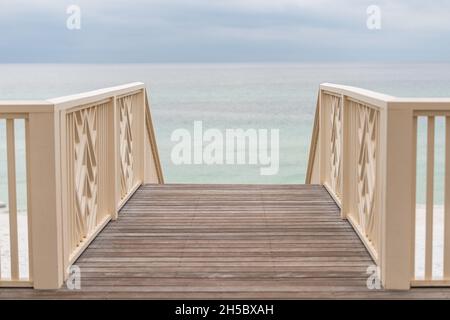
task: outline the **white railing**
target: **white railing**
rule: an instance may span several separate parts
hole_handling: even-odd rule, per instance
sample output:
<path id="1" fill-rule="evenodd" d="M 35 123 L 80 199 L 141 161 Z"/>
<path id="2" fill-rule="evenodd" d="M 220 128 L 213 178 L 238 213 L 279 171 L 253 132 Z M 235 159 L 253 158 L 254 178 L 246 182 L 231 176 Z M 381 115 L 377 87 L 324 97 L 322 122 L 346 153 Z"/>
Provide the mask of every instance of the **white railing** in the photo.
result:
<path id="1" fill-rule="evenodd" d="M 375 261 L 381 269 L 381 279 L 386 289 L 407 289 L 413 286 L 450 286 L 450 99 L 420 99 L 398 98 L 353 87 L 329 84 L 321 84 L 320 89 L 307 175 L 306 183 L 316 183 L 324 185 L 340 207 L 342 217 L 349 221 L 364 243 Z M 437 277 L 432 271 L 436 260 L 432 250 L 437 247 L 434 231 L 436 225 L 433 221 L 433 210 L 436 206 L 433 200 L 435 151 L 434 142 L 434 120 L 436 116 L 446 117 L 445 151 L 445 183 L 443 237 L 442 243 L 443 267 L 443 276 Z M 425 235 L 417 232 L 416 224 L 421 206 L 416 204 L 417 181 L 417 125 L 418 117 L 428 117 L 428 125 Z M 417 274 L 416 261 L 421 261 L 417 247 L 424 246 L 425 276 L 420 279 Z"/>
<path id="2" fill-rule="evenodd" d="M 145 89 L 141 82 L 126 85 L 45 101 L 32 102 L 28 101 L 0 102 L 0 120 L 6 121 L 9 229 L 7 240 L 10 271 L 6 276 L 0 272 L 0 286 L 30 286 L 41 289 L 59 288 L 67 275 L 69 268 L 94 238 L 111 219 L 116 219 L 119 210 L 142 183 L 164 183 Z M 19 119 L 25 122 L 26 165 L 27 215 L 28 256 L 20 258 L 27 260 L 28 272 L 25 276 L 19 273 L 19 232 L 17 219 L 16 162 L 14 123 Z M 0 244 L 0 251 L 5 251 L 3 240 Z"/>

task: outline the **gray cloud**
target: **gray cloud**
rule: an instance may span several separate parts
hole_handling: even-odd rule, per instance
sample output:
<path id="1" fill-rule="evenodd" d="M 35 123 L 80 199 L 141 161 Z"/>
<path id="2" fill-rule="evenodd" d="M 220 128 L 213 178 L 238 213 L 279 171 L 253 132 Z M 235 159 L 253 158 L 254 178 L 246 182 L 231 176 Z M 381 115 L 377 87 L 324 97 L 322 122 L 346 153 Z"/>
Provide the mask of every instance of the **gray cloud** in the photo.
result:
<path id="1" fill-rule="evenodd" d="M 448 41 L 450 34 L 450 2 L 442 0 L 427 2 L 415 0 L 339 0 L 231 0 L 225 1 L 187 0 L 121 0 L 100 1 L 86 0 L 2 0 L 0 7 L 0 62 L 144 62 L 287 61 L 449 61 L 450 51 Z M 70 31 L 65 28 L 66 8 L 70 3 L 80 5 L 82 12 L 82 30 Z M 366 28 L 366 8 L 372 4 L 380 5 L 382 12 L 382 30 L 372 32 Z"/>

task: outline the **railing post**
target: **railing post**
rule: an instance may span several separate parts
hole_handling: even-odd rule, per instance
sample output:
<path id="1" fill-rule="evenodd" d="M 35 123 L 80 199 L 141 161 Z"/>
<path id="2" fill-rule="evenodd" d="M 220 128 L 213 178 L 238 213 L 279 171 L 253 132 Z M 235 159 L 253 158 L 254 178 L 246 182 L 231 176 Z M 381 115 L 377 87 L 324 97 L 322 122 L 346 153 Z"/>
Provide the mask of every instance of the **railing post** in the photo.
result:
<path id="1" fill-rule="evenodd" d="M 321 88 L 319 91 L 319 136 L 318 134 L 319 156 L 318 158 L 319 162 L 319 183 L 323 185 L 326 181 L 327 163 L 328 159 L 327 158 L 327 153 L 328 141 L 326 141 L 326 133 L 328 129 L 329 125 L 326 120 L 327 120 L 325 115 L 326 111 L 322 104 L 323 102 L 323 92 Z"/>
<path id="2" fill-rule="evenodd" d="M 343 116 L 342 148 L 342 189 L 342 193 L 341 218 L 346 220 L 347 215 L 351 208 L 351 201 L 353 200 L 351 196 L 352 192 L 358 186 L 354 184 L 353 173 L 356 170 L 353 164 L 354 162 L 354 158 L 351 152 L 354 147 L 352 142 L 354 141 L 352 134 L 352 122 L 351 124 L 352 116 L 351 110 L 349 107 L 346 96 L 342 94 L 341 100 Z"/>
<path id="3" fill-rule="evenodd" d="M 382 199 L 383 206 L 381 210 L 382 215 L 381 222 L 381 275 L 383 286 L 387 289 L 410 290 L 411 270 L 411 258 L 413 247 L 411 242 L 412 236 L 414 201 L 414 178 L 415 171 L 413 157 L 415 157 L 414 133 L 414 122 L 413 113 L 410 108 L 402 108 L 394 103 L 389 101 L 387 108 L 381 111 L 381 152 L 380 156 L 383 181 L 381 190 L 383 190 Z"/>
<path id="4" fill-rule="evenodd" d="M 117 100 L 117 96 L 112 96 L 111 105 L 111 112 L 108 113 L 108 152 L 111 165 L 109 168 L 109 172 L 112 182 L 108 191 L 110 195 L 108 201 L 110 209 L 112 213 L 112 219 L 117 221 L 118 215 L 118 204 L 120 200 L 120 193 L 119 166 L 119 130 L 118 125 L 119 121 L 118 119 Z"/>
<path id="5" fill-rule="evenodd" d="M 30 113 L 28 119 L 27 142 L 28 175 L 29 209 L 32 217 L 31 221 L 32 255 L 33 282 L 36 289 L 56 289 L 62 286 L 64 273 L 63 260 L 63 237 L 61 211 L 61 169 L 59 135 L 59 119 L 56 113 Z"/>
<path id="6" fill-rule="evenodd" d="M 139 178 L 143 185 L 145 178 L 145 158 L 146 156 L 145 151 L 146 135 L 145 124 L 146 126 L 145 112 L 146 104 L 145 89 L 142 89 L 138 96 L 139 103 L 138 114 L 138 123 L 136 124 L 138 133 L 137 138 L 138 147 L 137 150 L 138 158 L 137 165 L 137 169 L 138 174 Z"/>
<path id="7" fill-rule="evenodd" d="M 151 145 L 150 140 L 151 138 L 149 134 L 148 121 L 152 121 L 149 119 L 147 119 L 148 115 L 148 104 L 146 92 L 144 89 L 143 94 L 143 103 L 144 115 L 145 121 L 143 130 L 144 130 L 143 134 L 144 138 L 143 154 L 144 158 L 143 167 L 143 183 L 151 183 L 153 179 L 152 175 L 152 171 L 153 171 L 151 166 L 153 162 L 153 155 L 151 149 Z"/>

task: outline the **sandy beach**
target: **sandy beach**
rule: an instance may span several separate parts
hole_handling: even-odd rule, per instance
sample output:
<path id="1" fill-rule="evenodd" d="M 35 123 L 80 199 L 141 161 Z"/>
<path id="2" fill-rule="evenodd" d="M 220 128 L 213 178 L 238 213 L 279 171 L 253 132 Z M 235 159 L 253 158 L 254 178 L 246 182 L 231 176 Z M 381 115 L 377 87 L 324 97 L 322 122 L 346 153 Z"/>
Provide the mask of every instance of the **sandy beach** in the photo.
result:
<path id="1" fill-rule="evenodd" d="M 0 263 L 2 278 L 7 279 L 10 277 L 10 252 L 9 229 L 9 215 L 5 209 L 0 209 Z M 18 213 L 19 239 L 19 270 L 21 278 L 28 278 L 28 245 L 27 222 L 27 218 L 26 213 L 22 212 Z"/>

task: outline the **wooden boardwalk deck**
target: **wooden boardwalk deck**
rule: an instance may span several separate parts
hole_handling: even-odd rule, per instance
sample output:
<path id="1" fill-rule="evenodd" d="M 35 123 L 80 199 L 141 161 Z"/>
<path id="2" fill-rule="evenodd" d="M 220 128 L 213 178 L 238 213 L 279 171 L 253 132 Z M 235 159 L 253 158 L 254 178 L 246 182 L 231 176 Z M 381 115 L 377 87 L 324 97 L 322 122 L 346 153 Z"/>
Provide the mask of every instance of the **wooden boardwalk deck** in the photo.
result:
<path id="1" fill-rule="evenodd" d="M 415 289 L 405 292 L 389 292 L 382 290 L 367 290 L 366 285 L 366 268 L 374 263 L 362 244 L 348 223 L 340 219 L 338 208 L 323 187 L 308 185 L 263 186 L 255 185 L 148 185 L 140 188 L 122 210 L 118 220 L 110 223 L 76 262 L 82 271 L 81 290 L 38 291 L 30 289 L 0 289 L 0 298 L 144 298 L 157 299 L 266 298 L 270 299 L 325 298 L 450 298 L 450 289 Z"/>

